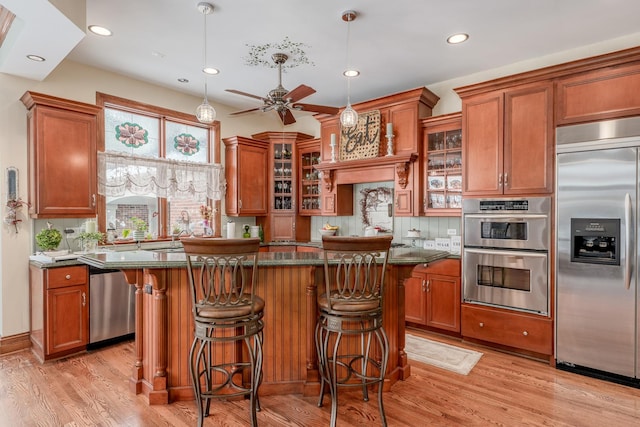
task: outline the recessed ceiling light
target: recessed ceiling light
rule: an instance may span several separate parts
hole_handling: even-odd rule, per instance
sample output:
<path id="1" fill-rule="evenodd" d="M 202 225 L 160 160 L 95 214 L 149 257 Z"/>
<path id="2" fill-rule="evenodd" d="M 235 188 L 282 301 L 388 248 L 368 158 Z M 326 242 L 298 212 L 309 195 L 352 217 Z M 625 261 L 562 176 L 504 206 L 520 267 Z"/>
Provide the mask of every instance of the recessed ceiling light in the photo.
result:
<path id="1" fill-rule="evenodd" d="M 40 62 L 44 62 L 45 60 L 46 59 L 42 57 L 37 55 L 30 54 L 30 55 L 25 56 L 29 59 L 33 61 Z"/>
<path id="2" fill-rule="evenodd" d="M 178 82 L 183 83 L 188 83 L 189 81 L 188 79 L 184 78 L 178 78 L 178 80 L 177 78 Z"/>
<path id="3" fill-rule="evenodd" d="M 345 70 L 343 73 L 344 76 L 349 77 L 355 77 L 359 75 L 361 73 L 357 70 L 349 69 L 351 70 Z"/>
<path id="4" fill-rule="evenodd" d="M 219 70 L 215 68 L 209 67 L 207 67 L 202 70 L 202 71 L 207 74 L 214 75 L 219 74 Z"/>
<path id="5" fill-rule="evenodd" d="M 104 36 L 111 36 L 112 34 L 111 30 L 108 29 L 108 28 L 96 25 L 90 25 L 88 28 L 91 32 L 97 35 Z"/>
<path id="6" fill-rule="evenodd" d="M 464 33 L 460 33 L 449 36 L 446 41 L 450 44 L 458 44 L 466 41 L 469 37 L 469 35 Z"/>

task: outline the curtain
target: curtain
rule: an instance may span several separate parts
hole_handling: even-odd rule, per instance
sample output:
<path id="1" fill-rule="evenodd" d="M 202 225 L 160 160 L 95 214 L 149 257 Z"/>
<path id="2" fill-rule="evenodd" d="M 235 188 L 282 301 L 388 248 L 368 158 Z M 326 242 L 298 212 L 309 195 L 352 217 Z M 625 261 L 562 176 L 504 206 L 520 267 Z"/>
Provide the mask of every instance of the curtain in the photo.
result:
<path id="1" fill-rule="evenodd" d="M 123 152 L 107 151 L 98 153 L 98 193 L 102 195 L 119 197 L 125 195 L 127 191 L 137 195 L 153 195 L 171 200 L 193 200 L 203 202 L 208 198 L 214 200 L 221 200 L 225 192 L 226 186 L 223 166 L 219 164 L 205 163 L 198 163 L 161 158 L 134 156 Z"/>

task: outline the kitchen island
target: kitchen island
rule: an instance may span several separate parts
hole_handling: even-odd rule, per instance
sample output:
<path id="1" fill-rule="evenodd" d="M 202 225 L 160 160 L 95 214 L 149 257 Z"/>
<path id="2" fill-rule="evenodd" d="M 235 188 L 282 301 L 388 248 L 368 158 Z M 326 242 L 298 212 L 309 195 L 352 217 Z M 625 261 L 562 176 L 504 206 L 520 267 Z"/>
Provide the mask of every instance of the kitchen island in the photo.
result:
<path id="1" fill-rule="evenodd" d="M 188 371 L 188 355 L 193 337 L 193 324 L 190 295 L 186 271 L 186 258 L 183 252 L 171 248 L 155 250 L 109 251 L 81 256 L 78 261 L 103 269 L 119 269 L 124 272 L 129 284 L 136 287 L 135 359 L 130 380 L 131 388 L 135 393 L 147 396 L 149 404 L 165 404 L 179 400 L 194 399 Z M 260 390 L 261 394 L 280 394 L 299 393 L 309 396 L 319 394 L 319 387 L 314 336 L 317 307 L 317 286 L 324 278 L 322 252 L 260 252 L 256 293 L 266 301 L 265 313 L 263 378 Z M 404 348 L 404 279 L 410 276 L 415 265 L 434 261 L 449 256 L 447 252 L 429 251 L 412 248 L 393 248 L 386 276 L 384 310 L 384 326 L 389 338 L 390 352 L 385 384 L 386 391 L 397 381 L 405 379 L 411 374 Z M 242 357 L 231 352 L 223 357 Z"/>

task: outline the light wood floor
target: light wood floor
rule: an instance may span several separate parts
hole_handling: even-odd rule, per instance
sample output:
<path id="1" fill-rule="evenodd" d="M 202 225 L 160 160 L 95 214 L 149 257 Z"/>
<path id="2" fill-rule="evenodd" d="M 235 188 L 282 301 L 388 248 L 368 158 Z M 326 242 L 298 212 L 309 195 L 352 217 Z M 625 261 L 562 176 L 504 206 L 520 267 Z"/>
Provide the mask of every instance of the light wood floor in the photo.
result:
<path id="1" fill-rule="evenodd" d="M 640 390 L 557 370 L 544 363 L 502 353 L 436 335 L 429 334 L 429 338 L 481 351 L 485 354 L 467 377 L 416 362 L 412 363 L 412 376 L 407 380 L 396 383 L 384 399 L 389 426 L 633 426 L 640 425 Z M 0 426 L 193 426 L 196 422 L 195 403 L 179 402 L 164 406 L 148 406 L 143 397 L 132 395 L 128 388 L 127 378 L 134 355 L 132 342 L 125 342 L 86 354 L 41 364 L 27 350 L 0 356 Z M 329 425 L 330 397 L 325 398 L 325 406 L 318 409 L 316 397 L 286 396 L 261 396 L 262 411 L 257 415 L 260 426 L 325 426 Z M 344 426 L 379 425 L 378 409 L 375 398 L 362 403 L 359 392 L 342 390 L 337 425 Z M 205 426 L 249 426 L 248 401 L 212 402 L 212 416 L 205 419 Z"/>

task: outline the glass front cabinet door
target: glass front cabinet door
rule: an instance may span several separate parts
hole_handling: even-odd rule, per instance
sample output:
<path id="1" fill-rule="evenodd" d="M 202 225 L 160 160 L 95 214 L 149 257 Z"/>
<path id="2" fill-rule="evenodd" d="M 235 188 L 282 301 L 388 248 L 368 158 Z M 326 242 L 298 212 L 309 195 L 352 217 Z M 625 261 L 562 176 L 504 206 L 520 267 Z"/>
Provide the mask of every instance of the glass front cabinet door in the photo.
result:
<path id="1" fill-rule="evenodd" d="M 319 172 L 314 166 L 320 163 L 320 141 L 316 139 L 311 141 L 306 141 L 298 144 L 299 185 L 298 191 L 299 197 L 299 214 L 311 216 L 316 215 L 321 215 L 321 190 Z"/>
<path id="2" fill-rule="evenodd" d="M 462 188 L 462 146 L 461 113 L 454 113 L 441 116 L 427 118 L 422 120 L 424 144 L 425 189 L 423 203 L 424 214 L 428 216 L 461 216 Z"/>

